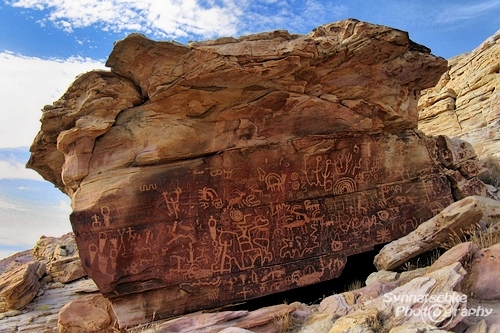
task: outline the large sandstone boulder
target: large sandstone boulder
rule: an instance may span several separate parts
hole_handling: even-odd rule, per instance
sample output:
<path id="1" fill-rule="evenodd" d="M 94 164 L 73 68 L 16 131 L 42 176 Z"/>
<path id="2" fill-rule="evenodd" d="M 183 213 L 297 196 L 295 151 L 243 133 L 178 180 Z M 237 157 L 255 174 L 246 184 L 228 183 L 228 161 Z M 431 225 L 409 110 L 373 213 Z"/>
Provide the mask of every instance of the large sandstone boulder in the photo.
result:
<path id="1" fill-rule="evenodd" d="M 65 305 L 59 312 L 58 325 L 58 329 L 59 333 L 80 333 L 82 332 L 93 333 L 114 332 L 113 326 L 113 315 L 110 302 L 100 294 L 96 295 L 89 295 L 75 300 Z"/>
<path id="2" fill-rule="evenodd" d="M 39 280 L 45 273 L 46 268 L 44 264 L 36 261 L 31 262 L 12 267 L 1 275 L 0 276 L 0 312 L 4 312 L 10 309 L 20 309 L 22 308 L 33 300 L 41 286 Z"/>
<path id="3" fill-rule="evenodd" d="M 464 147 L 444 138 L 430 139 L 417 130 L 417 102 L 420 90 L 433 86 L 446 68 L 446 61 L 432 56 L 427 48 L 413 43 L 405 32 L 350 19 L 318 27 L 308 35 L 294 35 L 281 31 L 183 45 L 171 42 L 155 42 L 134 33 L 116 44 L 107 62 L 112 72 L 96 71 L 80 75 L 60 100 L 43 110 L 41 131 L 34 141 L 29 165 L 71 197 L 73 210 L 71 219 L 84 269 L 111 302 L 121 327 L 261 296 L 334 278 L 340 274 L 348 256 L 405 235 L 461 196 L 487 193 L 475 177 L 474 158 Z"/>
<path id="4" fill-rule="evenodd" d="M 379 253 L 374 259 L 374 264 L 378 270 L 388 270 L 393 269 L 421 254 L 437 248 L 443 248 L 455 238 L 463 239 L 477 229 L 486 225 L 481 226 L 481 224 L 487 224 L 498 218 L 498 210 L 500 207 L 499 201 L 478 196 L 471 196 L 465 198 L 450 205 L 438 214 L 429 220 L 421 224 L 414 230 L 405 236 L 398 239 L 384 246 Z M 461 250 L 455 248 L 455 254 L 447 253 L 452 258 L 448 259 L 443 254 L 442 261 L 461 262 L 465 261 L 459 258 L 465 257 L 467 253 L 474 254 L 477 250 L 471 243 L 468 244 L 464 243 L 459 247 L 465 247 Z M 493 223 L 488 230 L 494 230 L 499 226 Z M 442 264 L 436 263 L 433 269 Z"/>
<path id="5" fill-rule="evenodd" d="M 53 281 L 57 282 L 66 283 L 79 279 L 86 276 L 86 273 L 82 265 L 79 255 L 75 238 L 73 233 L 69 233 L 59 237 L 48 237 L 42 236 L 35 245 L 33 249 L 34 257 L 39 261 L 46 264 L 48 273 Z"/>
<path id="6" fill-rule="evenodd" d="M 466 53 L 450 59 L 447 72 L 443 74 L 440 80 L 435 87 L 423 91 L 419 103 L 419 120 L 418 127 L 428 135 L 435 135 L 439 134 L 456 137 L 471 142 L 479 156 L 483 157 L 492 156 L 500 157 L 499 129 L 500 125 L 500 63 L 499 59 L 500 49 L 500 30 L 470 53 Z"/>

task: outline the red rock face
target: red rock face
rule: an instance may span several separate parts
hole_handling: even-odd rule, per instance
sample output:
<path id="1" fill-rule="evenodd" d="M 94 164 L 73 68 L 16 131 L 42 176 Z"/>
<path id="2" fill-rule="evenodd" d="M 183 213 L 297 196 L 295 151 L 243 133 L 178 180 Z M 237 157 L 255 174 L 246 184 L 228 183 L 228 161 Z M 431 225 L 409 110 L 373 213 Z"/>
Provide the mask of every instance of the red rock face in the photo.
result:
<path id="1" fill-rule="evenodd" d="M 403 235 L 453 202 L 450 183 L 430 157 L 425 141 L 411 130 L 397 135 L 322 136 L 295 140 L 271 146 L 227 151 L 221 154 L 163 166 L 153 166 L 136 170 L 126 186 L 109 195 L 102 195 L 91 209 L 73 212 L 71 219 L 80 249 L 80 255 L 89 275 L 96 281 L 105 295 L 113 299 L 118 295 L 137 293 L 154 289 L 161 299 L 175 290 L 175 302 L 163 306 L 164 315 L 172 315 L 209 306 L 217 306 L 311 284 L 339 276 L 348 255 L 369 250 L 375 245 L 387 242 Z"/>
<path id="2" fill-rule="evenodd" d="M 110 300 L 121 327 L 188 312 L 241 301 L 334 278 L 340 274 L 347 257 L 404 235 L 454 201 L 452 189 L 475 177 L 473 166 L 458 181 L 459 166 L 475 157 L 464 153 L 455 164 L 448 139 L 437 143 L 416 130 L 416 105 L 420 90 L 434 84 L 446 68 L 446 62 L 429 54 L 427 49 L 412 43 L 404 32 L 351 20 L 321 26 L 308 36 L 293 36 L 284 31 L 184 45 L 152 41 L 135 34 L 117 43 L 107 63 L 113 72 L 93 72 L 82 75 L 54 106 L 45 108 L 41 130 L 33 146 L 29 165 L 72 197 L 71 220 L 84 268 Z M 446 167 L 455 169 L 455 182 L 451 185 Z"/>

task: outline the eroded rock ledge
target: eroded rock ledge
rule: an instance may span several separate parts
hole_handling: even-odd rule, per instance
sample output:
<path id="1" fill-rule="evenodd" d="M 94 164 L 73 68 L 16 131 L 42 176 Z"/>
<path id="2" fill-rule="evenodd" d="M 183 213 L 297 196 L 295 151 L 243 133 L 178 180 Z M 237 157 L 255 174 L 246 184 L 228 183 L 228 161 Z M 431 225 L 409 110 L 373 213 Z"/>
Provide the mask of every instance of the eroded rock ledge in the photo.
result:
<path id="1" fill-rule="evenodd" d="M 416 130 L 419 91 L 434 85 L 446 68 L 446 60 L 432 56 L 428 49 L 410 41 L 406 32 L 348 19 L 319 27 L 307 35 L 299 36 L 279 31 L 184 45 L 168 42 L 155 42 L 134 34 L 117 43 L 107 62 L 112 72 L 96 71 L 81 75 L 58 102 L 44 108 L 41 131 L 33 143 L 29 165 L 73 198 L 71 219 L 83 266 L 103 294 L 110 299 L 121 327 L 226 304 L 334 278 L 340 274 L 348 256 L 405 235 L 455 200 L 471 194 L 486 195 L 485 186 L 474 177 L 481 171 L 474 163 L 475 155 L 468 144 L 443 137 L 431 139 Z"/>

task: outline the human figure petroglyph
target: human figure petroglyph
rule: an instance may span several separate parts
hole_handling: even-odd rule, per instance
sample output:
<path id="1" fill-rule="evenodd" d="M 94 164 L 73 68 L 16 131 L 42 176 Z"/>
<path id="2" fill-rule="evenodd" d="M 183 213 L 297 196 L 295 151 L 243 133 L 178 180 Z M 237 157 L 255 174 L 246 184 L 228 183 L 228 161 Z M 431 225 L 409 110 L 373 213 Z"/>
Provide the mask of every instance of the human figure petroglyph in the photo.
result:
<path id="1" fill-rule="evenodd" d="M 96 214 L 95 213 L 92 217 L 92 227 L 100 227 L 102 224 L 99 219 L 99 216 Z"/>
<path id="2" fill-rule="evenodd" d="M 111 217 L 110 214 L 110 210 L 108 206 L 102 206 L 100 210 L 103 217 L 104 223 L 105 226 L 109 227 L 110 225 L 110 221 Z"/>
<path id="3" fill-rule="evenodd" d="M 108 206 L 104 206 L 100 208 L 100 211 L 103 219 L 102 223 L 100 218 L 97 214 L 93 214 L 91 218 L 92 222 L 92 227 L 97 228 L 102 226 L 103 224 L 108 227 L 110 226 L 111 215 L 110 210 Z"/>
<path id="4" fill-rule="evenodd" d="M 237 241 L 237 234 L 233 232 L 227 231 L 219 231 L 218 234 L 218 247 L 220 247 L 219 251 L 217 251 L 218 256 L 217 256 L 216 261 L 212 266 L 212 271 L 218 271 L 222 274 L 232 271 L 232 264 L 238 260 L 234 255 L 238 251 L 234 247 Z M 217 270 L 217 266 L 219 267 Z"/>
<path id="5" fill-rule="evenodd" d="M 106 244 L 107 238 L 107 234 L 104 232 L 99 232 L 99 243 L 98 248 L 100 253 L 102 253 Z"/>
<path id="6" fill-rule="evenodd" d="M 178 215 L 180 211 L 179 204 L 180 195 L 182 194 L 182 190 L 180 187 L 176 187 L 176 188 L 173 192 L 173 196 L 171 197 L 169 192 L 166 191 L 162 192 L 162 195 L 166 204 L 169 216 L 175 216 L 175 219 L 178 219 L 180 217 Z"/>
<path id="7" fill-rule="evenodd" d="M 269 233 L 270 221 L 264 216 L 260 215 L 256 216 L 251 226 L 248 231 L 251 237 L 254 248 L 258 248 L 259 250 L 261 264 L 263 264 L 267 261 L 269 262 L 273 260 L 273 255 L 270 251 L 270 244 Z"/>
<path id="8" fill-rule="evenodd" d="M 269 220 L 263 216 L 253 216 L 253 214 L 244 214 L 238 210 L 234 210 L 229 213 L 232 219 L 235 223 L 232 230 L 227 230 L 222 226 L 218 227 L 219 222 L 212 215 L 207 222 L 216 260 L 216 264 L 212 265 L 212 269 L 222 272 L 230 272 L 233 268 L 233 264 L 240 269 L 254 268 L 258 261 L 262 265 L 272 260 L 273 256 L 269 248 Z"/>
<path id="9" fill-rule="evenodd" d="M 305 180 L 303 188 L 306 190 L 305 185 L 321 187 L 326 191 L 331 191 L 333 184 L 331 179 L 332 175 L 331 170 L 333 170 L 333 164 L 331 159 L 326 159 L 323 163 L 323 156 L 319 155 L 314 157 L 314 169 L 308 166 L 308 158 L 304 157 L 304 165 L 301 171 L 305 176 Z M 309 177 L 309 172 L 313 173 L 312 177 L 312 181 Z"/>
<path id="10" fill-rule="evenodd" d="M 91 266 L 94 262 L 98 252 L 98 248 L 96 244 L 92 243 L 90 243 L 88 247 L 89 254 L 90 260 L 90 261 Z"/>
<path id="11" fill-rule="evenodd" d="M 362 159 L 362 158 L 358 161 L 358 165 L 353 167 L 353 169 L 360 170 L 359 172 L 354 172 L 350 173 L 354 176 L 354 180 L 359 183 L 365 183 L 369 182 L 378 181 L 379 175 L 379 171 L 382 169 L 384 161 L 382 159 L 375 157 L 368 158 Z M 363 165 L 361 168 L 361 164 Z"/>
<path id="12" fill-rule="evenodd" d="M 334 165 L 337 175 L 346 175 L 351 169 L 353 157 L 352 153 L 348 152 L 347 153 L 343 153 L 338 157 L 335 160 Z"/>

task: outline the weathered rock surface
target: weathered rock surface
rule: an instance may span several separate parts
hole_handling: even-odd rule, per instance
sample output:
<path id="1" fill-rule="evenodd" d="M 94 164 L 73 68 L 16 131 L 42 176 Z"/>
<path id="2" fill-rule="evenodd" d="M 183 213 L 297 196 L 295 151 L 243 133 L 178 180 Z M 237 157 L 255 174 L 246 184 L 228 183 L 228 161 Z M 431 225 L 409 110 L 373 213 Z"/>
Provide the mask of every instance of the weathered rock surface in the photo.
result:
<path id="1" fill-rule="evenodd" d="M 439 269 L 452 264 L 456 262 L 460 262 L 463 265 L 467 263 L 479 249 L 477 245 L 472 242 L 464 242 L 458 244 L 454 246 L 448 250 L 432 263 L 428 268 L 427 272 L 431 272 L 435 270 Z"/>
<path id="2" fill-rule="evenodd" d="M 440 80 L 435 87 L 422 91 L 422 96 L 419 101 L 419 122 L 418 127 L 428 135 L 436 135 L 440 134 L 460 138 L 471 143 L 480 157 L 494 156 L 500 157 L 500 55 L 500 30 L 473 51 L 450 59 L 447 72 L 443 74 Z"/>
<path id="3" fill-rule="evenodd" d="M 29 333 L 52 332 L 57 331 L 59 313 L 60 309 L 65 305 L 74 300 L 89 294 L 98 295 L 98 288 L 92 280 L 88 279 L 82 279 L 66 284 L 56 283 L 42 284 L 42 288 L 32 302 L 28 304 L 21 310 L 0 313 L 0 333 L 7 333 L 22 332 Z"/>
<path id="4" fill-rule="evenodd" d="M 475 298 L 482 299 L 493 299 L 500 300 L 500 289 L 498 285 L 500 273 L 500 244 L 496 244 L 475 253 L 472 263 L 471 273 L 473 277 L 470 288 L 471 292 Z"/>
<path id="5" fill-rule="evenodd" d="M 27 263 L 12 267 L 11 269 L 4 272 L 0 277 L 0 312 L 4 312 L 8 310 L 12 310 L 19 309 L 30 303 L 37 294 L 41 286 L 39 280 L 45 273 L 46 268 L 44 264 L 36 261 Z"/>
<path id="6" fill-rule="evenodd" d="M 446 68 L 445 60 L 432 56 L 427 48 L 414 43 L 401 31 L 348 19 L 319 27 L 303 37 L 281 31 L 184 45 L 152 41 L 134 34 L 117 43 L 107 62 L 112 72 L 96 71 L 81 75 L 58 102 L 44 108 L 41 130 L 31 149 L 32 155 L 28 165 L 72 197 L 72 223 L 84 269 L 113 305 L 120 327 L 226 304 L 334 278 L 341 272 L 347 257 L 404 235 L 457 199 L 467 195 L 487 193 L 483 184 L 475 178 L 478 169 L 466 146 L 444 138 L 430 139 L 417 130 L 417 101 L 420 91 L 435 84 Z"/>
<path id="7" fill-rule="evenodd" d="M 95 295 L 90 295 L 79 298 L 65 305 L 59 312 L 58 325 L 58 329 L 59 333 L 76 333 L 85 332 L 89 333 L 110 332 L 114 331 L 112 326 L 114 317 L 109 300 L 105 298 L 100 294 Z"/>

